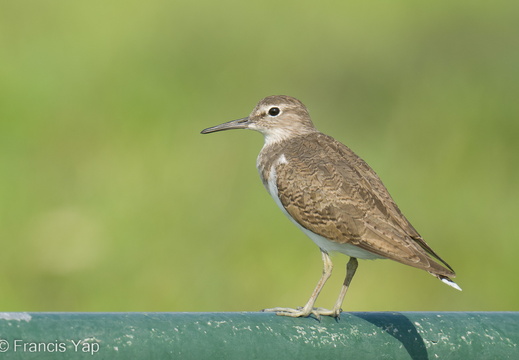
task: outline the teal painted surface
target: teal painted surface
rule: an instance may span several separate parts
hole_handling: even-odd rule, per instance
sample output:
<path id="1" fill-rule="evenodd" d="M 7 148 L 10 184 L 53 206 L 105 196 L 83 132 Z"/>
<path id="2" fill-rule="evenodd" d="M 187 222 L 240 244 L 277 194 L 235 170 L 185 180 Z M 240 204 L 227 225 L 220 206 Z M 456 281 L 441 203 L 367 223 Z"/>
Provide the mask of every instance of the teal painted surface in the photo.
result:
<path id="1" fill-rule="evenodd" d="M 458 312 L 437 313 L 421 312 L 393 313 L 388 312 L 374 313 L 343 313 L 339 321 L 328 317 L 319 321 L 313 318 L 295 318 L 280 317 L 270 313 L 0 313 L 0 359 L 210 359 L 438 359 L 519 359 L 519 312 L 507 312 L 464 313 Z"/>

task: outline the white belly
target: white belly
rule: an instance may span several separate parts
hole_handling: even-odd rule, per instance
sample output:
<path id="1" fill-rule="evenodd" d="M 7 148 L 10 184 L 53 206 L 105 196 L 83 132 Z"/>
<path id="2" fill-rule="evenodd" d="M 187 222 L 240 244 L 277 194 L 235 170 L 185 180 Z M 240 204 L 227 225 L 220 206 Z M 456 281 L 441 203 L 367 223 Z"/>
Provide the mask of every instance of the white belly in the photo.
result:
<path id="1" fill-rule="evenodd" d="M 274 164 L 271 169 L 269 178 L 267 182 L 268 186 L 267 190 L 283 213 L 321 249 L 329 253 L 334 252 L 338 252 L 352 257 L 364 259 L 383 259 L 385 258 L 362 249 L 354 245 L 342 243 L 338 243 L 327 239 L 305 228 L 292 218 L 292 217 L 285 209 L 278 196 L 277 183 L 276 165 L 282 163 L 287 163 L 285 156 L 281 155 L 279 159 Z"/>

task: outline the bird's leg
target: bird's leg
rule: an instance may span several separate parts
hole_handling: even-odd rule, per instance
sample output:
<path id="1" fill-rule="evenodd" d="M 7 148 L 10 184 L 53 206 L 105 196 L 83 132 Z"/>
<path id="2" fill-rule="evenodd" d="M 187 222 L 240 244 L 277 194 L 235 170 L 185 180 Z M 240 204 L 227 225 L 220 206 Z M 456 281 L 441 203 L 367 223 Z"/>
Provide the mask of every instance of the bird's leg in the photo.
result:
<path id="1" fill-rule="evenodd" d="M 285 308 L 279 307 L 261 310 L 267 312 L 276 312 L 277 315 L 295 317 L 306 317 L 312 314 L 319 318 L 321 314 L 322 314 L 320 310 L 323 310 L 327 312 L 331 310 L 322 309 L 318 309 L 314 308 L 314 305 L 318 296 L 320 293 L 326 282 L 331 275 L 333 267 L 333 264 L 328 253 L 321 249 L 322 258 L 324 264 L 322 276 L 316 286 L 310 298 L 307 303 L 304 307 L 295 309 L 289 308 Z"/>
<path id="2" fill-rule="evenodd" d="M 339 318 L 342 310 L 341 308 L 344 298 L 358 266 L 358 262 L 356 258 L 351 257 L 347 265 L 346 276 L 338 298 L 332 310 L 321 309 L 321 308 L 315 309 L 322 315 L 327 315 Z"/>

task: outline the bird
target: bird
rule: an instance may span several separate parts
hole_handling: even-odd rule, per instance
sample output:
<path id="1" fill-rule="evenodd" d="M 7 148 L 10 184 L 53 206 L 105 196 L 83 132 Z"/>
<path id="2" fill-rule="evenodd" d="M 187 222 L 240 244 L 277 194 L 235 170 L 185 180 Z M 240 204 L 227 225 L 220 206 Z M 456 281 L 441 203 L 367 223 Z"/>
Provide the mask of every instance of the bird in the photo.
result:
<path id="1" fill-rule="evenodd" d="M 256 165 L 264 186 L 283 213 L 319 247 L 323 263 L 322 275 L 306 304 L 297 308 L 276 307 L 262 310 L 289 317 L 328 316 L 340 318 L 342 303 L 358 266 L 358 259 L 388 259 L 426 271 L 449 286 L 461 291 L 460 287 L 452 280 L 456 275 L 453 269 L 430 247 L 402 213 L 375 171 L 348 147 L 333 138 L 318 131 L 312 121 L 306 106 L 296 98 L 284 95 L 274 95 L 263 98 L 247 117 L 231 121 L 202 130 L 202 134 L 234 129 L 247 129 L 259 132 L 264 136 L 264 144 L 257 158 Z M 337 300 L 331 310 L 314 306 L 319 294 L 332 273 L 333 265 L 330 254 L 341 253 L 350 257 L 346 267 L 346 275 Z"/>

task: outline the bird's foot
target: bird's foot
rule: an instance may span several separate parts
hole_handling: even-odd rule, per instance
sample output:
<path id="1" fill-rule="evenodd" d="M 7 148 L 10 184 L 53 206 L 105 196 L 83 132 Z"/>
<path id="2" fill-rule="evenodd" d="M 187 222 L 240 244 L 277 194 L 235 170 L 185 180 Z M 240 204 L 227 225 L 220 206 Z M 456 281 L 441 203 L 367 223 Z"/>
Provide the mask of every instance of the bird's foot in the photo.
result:
<path id="1" fill-rule="evenodd" d="M 301 317 L 307 317 L 313 314 L 319 321 L 322 316 L 331 316 L 335 318 L 340 318 L 341 309 L 333 309 L 331 310 L 323 308 L 308 307 L 299 307 L 295 309 L 291 308 L 275 307 L 277 308 L 271 308 L 262 310 L 262 312 L 275 312 L 278 316 Z"/>
<path id="2" fill-rule="evenodd" d="M 330 316 L 337 319 L 340 319 L 340 314 L 341 316 L 342 309 L 338 308 L 329 309 L 321 308 L 314 308 L 314 310 L 318 312 L 320 315 L 325 316 Z"/>

